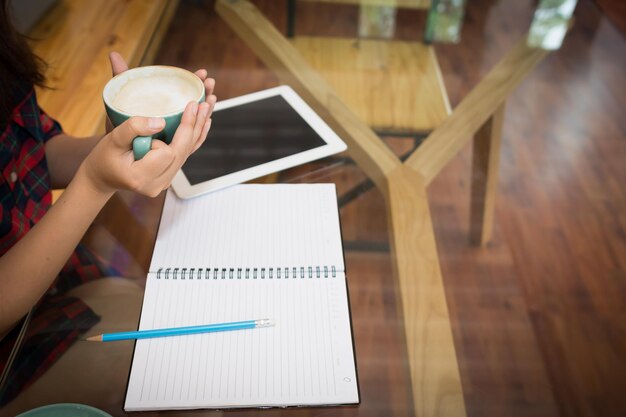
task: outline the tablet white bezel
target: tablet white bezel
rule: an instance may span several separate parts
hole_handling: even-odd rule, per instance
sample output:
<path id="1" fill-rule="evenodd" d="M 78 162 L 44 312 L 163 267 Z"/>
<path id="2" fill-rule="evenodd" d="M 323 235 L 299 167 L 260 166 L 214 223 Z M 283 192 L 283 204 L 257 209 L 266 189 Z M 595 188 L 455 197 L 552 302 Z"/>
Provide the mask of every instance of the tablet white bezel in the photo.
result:
<path id="1" fill-rule="evenodd" d="M 225 109 L 275 96 L 282 96 L 293 108 L 313 129 L 326 144 L 319 147 L 301 152 L 216 178 L 194 185 L 190 184 L 182 169 L 178 171 L 172 182 L 172 187 L 179 198 L 188 199 L 209 192 L 244 182 L 299 165 L 344 151 L 348 147 L 337 135 L 304 101 L 297 93 L 288 86 L 284 85 L 217 102 L 214 111 Z M 207 140 L 210 141 L 210 132 Z"/>

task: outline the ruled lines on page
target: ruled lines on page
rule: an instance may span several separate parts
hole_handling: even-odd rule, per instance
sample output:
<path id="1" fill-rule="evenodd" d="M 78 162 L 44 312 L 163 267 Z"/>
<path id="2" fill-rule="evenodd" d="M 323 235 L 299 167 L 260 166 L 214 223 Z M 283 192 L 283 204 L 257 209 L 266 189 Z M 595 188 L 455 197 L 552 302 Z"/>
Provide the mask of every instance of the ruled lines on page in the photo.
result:
<path id="1" fill-rule="evenodd" d="M 218 279 L 180 281 L 158 279 L 151 273 L 146 290 L 146 305 L 139 329 L 183 326 L 270 317 L 277 321 L 275 327 L 137 341 L 126 406 L 126 410 L 141 409 L 309 405 L 322 404 L 337 404 L 358 401 L 347 307 L 344 275 L 340 273 L 334 278 L 222 280 Z M 165 298 L 168 305 L 159 306 Z"/>
<path id="2" fill-rule="evenodd" d="M 304 187 L 293 184 L 247 184 L 233 187 L 193 199 L 185 200 L 178 199 L 170 190 L 166 200 L 150 269 L 154 273 L 158 268 L 177 267 L 213 268 L 252 267 L 264 268 L 289 267 L 304 267 L 320 265 L 333 265 L 339 270 L 343 270 L 343 257 L 334 184 L 308 184 Z"/>
<path id="3" fill-rule="evenodd" d="M 359 401 L 336 192 L 333 184 L 248 184 L 236 186 L 189 200 L 180 200 L 169 190 L 165 203 L 146 286 L 139 330 L 187 326 L 269 318 L 277 322 L 273 327 L 140 340 L 136 343 L 125 405 L 127 410 L 352 404 Z"/>

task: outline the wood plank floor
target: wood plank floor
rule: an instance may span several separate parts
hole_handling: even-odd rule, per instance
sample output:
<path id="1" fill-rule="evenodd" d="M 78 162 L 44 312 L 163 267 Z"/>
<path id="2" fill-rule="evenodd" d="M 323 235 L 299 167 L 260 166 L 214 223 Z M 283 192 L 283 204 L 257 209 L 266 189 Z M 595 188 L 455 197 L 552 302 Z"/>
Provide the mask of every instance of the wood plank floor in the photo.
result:
<path id="1" fill-rule="evenodd" d="M 626 3 L 622 0 L 595 0 L 604 15 L 608 17 L 613 24 L 626 36 Z"/>
<path id="2" fill-rule="evenodd" d="M 580 0 L 575 14 L 576 22 L 562 49 L 549 56 L 509 100 L 505 118 L 499 190 L 493 240 L 485 249 L 467 246 L 471 150 L 468 146 L 430 186 L 429 192 L 468 413 L 473 416 L 626 416 L 626 247 L 626 54 L 626 39 L 590 0 Z M 277 80 L 212 11 L 212 2 L 182 2 L 155 62 L 193 68 L 205 67 L 217 79 L 218 100 L 277 84 Z M 529 27 L 536 1 L 477 0 L 469 2 L 461 44 L 436 47 L 453 108 Z M 386 228 L 381 197 L 364 194 L 360 204 L 380 214 L 378 222 L 360 223 L 355 207 L 345 206 L 345 218 L 355 219 L 353 224 L 343 224 L 346 239 L 368 239 L 386 247 Z M 329 8 L 321 8 L 314 22 L 299 12 L 297 33 L 311 35 L 323 20 L 330 35 L 356 34 L 354 8 L 333 6 L 331 20 Z M 422 38 L 414 22 L 424 22 L 421 12 L 407 11 L 398 14 L 398 39 Z M 286 26 L 284 1 L 256 0 L 256 4 L 280 29 Z M 374 270 L 382 274 L 390 272 L 388 257 L 369 257 L 369 262 L 381 262 Z M 363 256 L 354 253 L 347 255 L 348 266 Z"/>
<path id="3" fill-rule="evenodd" d="M 626 69 L 626 41 L 592 3 L 579 0 L 574 28 L 561 50 L 549 56 L 510 99 L 505 117 L 496 229 L 493 244 L 483 250 L 455 246 L 468 225 L 462 196 L 466 196 L 470 157 L 469 148 L 430 188 L 433 213 L 442 256 L 443 272 L 455 316 L 461 321 L 456 334 L 461 345 L 482 346 L 470 351 L 461 346 L 461 363 L 476 370 L 468 372 L 495 385 L 472 400 L 473 388 L 484 384 L 469 383 L 468 406 L 473 415 L 552 415 L 549 399 L 553 398 L 562 416 L 626 416 L 626 401 L 622 393 L 626 377 L 626 340 L 624 314 L 626 310 L 626 243 L 625 239 L 626 193 L 626 125 L 624 121 Z M 533 2 L 491 2 L 490 11 L 471 3 L 461 48 L 448 46 L 437 49 L 453 105 L 474 85 L 485 71 L 526 28 L 531 18 Z M 483 355 L 488 366 L 474 364 L 475 358 Z M 534 334 L 526 333 L 529 319 Z M 483 409 L 495 405 L 500 411 Z M 528 407 L 528 413 L 513 413 Z M 544 364 L 536 363 L 538 354 Z"/>

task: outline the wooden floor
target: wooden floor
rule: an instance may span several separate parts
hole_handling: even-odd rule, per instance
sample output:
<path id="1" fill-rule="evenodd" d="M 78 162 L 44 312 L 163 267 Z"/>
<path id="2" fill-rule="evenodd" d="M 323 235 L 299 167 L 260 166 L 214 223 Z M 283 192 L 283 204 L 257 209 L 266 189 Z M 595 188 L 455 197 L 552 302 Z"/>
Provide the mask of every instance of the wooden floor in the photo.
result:
<path id="1" fill-rule="evenodd" d="M 626 319 L 626 124 L 624 117 L 626 102 L 626 40 L 590 1 L 582 0 L 575 11 L 576 25 L 561 50 L 546 58 L 508 103 L 504 126 L 500 184 L 493 244 L 484 250 L 468 248 L 461 243 L 467 229 L 466 197 L 470 155 L 466 151 L 429 189 L 451 313 L 459 322 L 455 335 L 460 351 L 461 371 L 470 415 L 555 415 L 557 410 L 564 416 L 626 416 Z M 530 22 L 532 2 L 491 2 L 490 12 L 471 1 L 462 46 L 437 48 L 453 106 Z"/>
<path id="2" fill-rule="evenodd" d="M 474 416 L 626 416 L 626 204 L 626 39 L 590 0 L 580 0 L 575 13 L 576 24 L 561 50 L 549 56 L 509 100 L 505 117 L 501 169 L 494 238 L 485 249 L 467 246 L 471 150 L 468 146 L 430 186 L 429 193 L 468 414 Z M 155 62 L 193 68 L 206 67 L 217 80 L 216 94 L 220 100 L 276 84 L 276 79 L 216 16 L 210 2 L 182 2 Z M 469 3 L 460 45 L 437 46 L 436 50 L 453 107 L 528 28 L 536 1 L 473 0 Z M 343 223 L 345 234 L 371 239 L 386 248 L 386 226 L 380 205 L 381 221 L 365 225 Z M 355 33 L 353 9 L 335 6 L 332 21 L 317 15 L 332 34 Z M 413 22 L 424 22 L 421 12 L 411 11 L 398 15 L 399 39 L 422 37 Z M 284 1 L 256 0 L 256 4 L 280 28 L 286 28 Z M 309 34 L 317 24 L 300 14 L 296 33 Z M 389 273 L 388 257 L 380 256 L 379 274 Z M 357 262 L 362 255 L 355 251 L 347 255 L 347 262 Z M 380 197 L 361 196 L 372 199 L 372 207 L 383 203 Z M 182 44 L 192 45 L 186 49 L 173 47 Z"/>
<path id="3" fill-rule="evenodd" d="M 622 0 L 595 0 L 595 1 L 601 10 L 604 15 L 626 36 L 626 3 Z"/>

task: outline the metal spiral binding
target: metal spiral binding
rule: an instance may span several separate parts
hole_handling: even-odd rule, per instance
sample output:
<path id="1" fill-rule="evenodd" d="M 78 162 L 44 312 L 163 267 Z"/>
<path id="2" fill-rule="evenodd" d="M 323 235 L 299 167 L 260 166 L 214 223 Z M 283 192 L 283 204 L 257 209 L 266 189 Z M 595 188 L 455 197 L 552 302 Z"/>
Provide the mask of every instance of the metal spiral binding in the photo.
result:
<path id="1" fill-rule="evenodd" d="M 336 277 L 337 268 L 333 265 L 329 267 L 328 265 L 318 266 L 284 267 L 273 267 L 267 268 L 263 267 L 231 268 L 161 268 L 157 270 L 157 279 L 174 280 L 224 280 L 228 279 L 247 280 L 251 279 L 255 280 L 294 279 L 298 278 L 302 279 L 323 278 Z"/>

